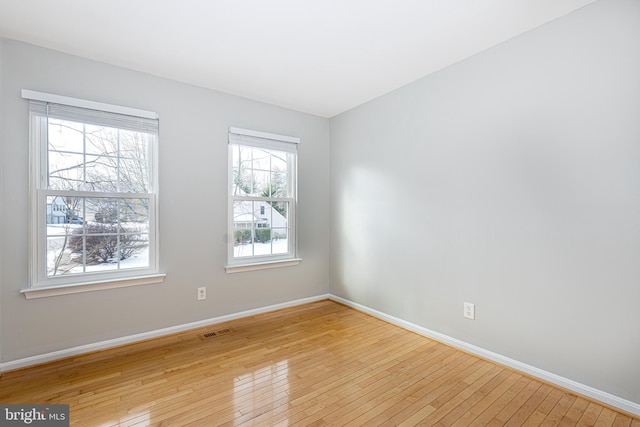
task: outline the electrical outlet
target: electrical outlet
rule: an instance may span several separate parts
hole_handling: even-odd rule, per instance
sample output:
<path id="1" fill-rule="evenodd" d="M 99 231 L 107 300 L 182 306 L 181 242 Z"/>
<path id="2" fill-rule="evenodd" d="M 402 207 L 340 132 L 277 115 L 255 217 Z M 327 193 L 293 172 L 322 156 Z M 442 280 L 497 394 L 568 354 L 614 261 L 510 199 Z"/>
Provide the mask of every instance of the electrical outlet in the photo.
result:
<path id="1" fill-rule="evenodd" d="M 475 320 L 475 305 L 471 303 L 464 302 L 464 314 L 463 312 L 464 317 L 473 320 Z"/>
<path id="2" fill-rule="evenodd" d="M 206 300 L 206 287 L 199 287 L 197 290 L 197 300 Z"/>

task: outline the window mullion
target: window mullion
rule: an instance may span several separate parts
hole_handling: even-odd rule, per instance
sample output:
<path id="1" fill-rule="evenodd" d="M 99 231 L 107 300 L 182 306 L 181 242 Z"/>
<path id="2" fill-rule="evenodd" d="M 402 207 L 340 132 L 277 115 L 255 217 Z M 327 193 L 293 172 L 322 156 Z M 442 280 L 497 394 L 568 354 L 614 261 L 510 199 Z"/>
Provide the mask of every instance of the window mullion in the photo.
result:
<path id="1" fill-rule="evenodd" d="M 45 142 L 40 149 L 39 153 L 40 155 L 38 164 L 40 168 L 39 180 L 38 182 L 39 188 L 49 188 L 49 167 L 48 156 L 49 134 L 48 130 L 49 126 L 49 118 L 47 117 L 37 119 L 38 125 L 38 138 L 43 137 Z"/>
<path id="2" fill-rule="evenodd" d="M 87 171 L 86 167 L 87 163 L 87 157 L 86 153 L 87 151 L 86 130 L 86 124 L 83 123 L 83 178 L 81 188 L 84 192 L 87 190 L 89 186 L 87 184 Z"/>
<path id="3" fill-rule="evenodd" d="M 87 231 L 85 227 L 83 225 L 83 234 L 82 232 L 83 240 L 83 255 L 82 253 L 83 261 L 83 272 L 86 273 L 87 261 Z M 84 214 L 86 215 L 86 199 L 82 198 L 83 209 L 85 210 Z M 87 216 L 83 216 L 84 219 Z"/>

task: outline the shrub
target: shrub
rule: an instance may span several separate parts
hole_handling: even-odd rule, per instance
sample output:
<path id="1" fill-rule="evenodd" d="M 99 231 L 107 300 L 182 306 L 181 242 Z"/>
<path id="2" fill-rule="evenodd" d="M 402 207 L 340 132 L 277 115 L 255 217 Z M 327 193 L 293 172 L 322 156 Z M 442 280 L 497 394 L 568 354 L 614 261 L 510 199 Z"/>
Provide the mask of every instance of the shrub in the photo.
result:
<path id="1" fill-rule="evenodd" d="M 251 230 L 249 229 L 237 229 L 235 230 L 234 231 L 234 235 L 235 243 L 237 244 L 241 244 L 245 242 L 247 242 L 251 240 Z"/>
<path id="2" fill-rule="evenodd" d="M 141 239 L 139 235 L 124 234 L 126 231 L 122 225 L 103 223 L 91 223 L 75 230 L 69 241 L 69 248 L 76 253 L 81 253 L 85 251 L 87 263 L 92 264 L 106 263 L 119 258 L 121 260 L 127 259 L 146 246 L 147 242 Z M 120 246 L 118 248 L 118 233 Z"/>
<path id="3" fill-rule="evenodd" d="M 108 207 L 101 206 L 95 214 L 94 217 L 96 222 L 103 223 L 111 224 L 116 223 L 118 218 L 117 211 L 116 207 L 106 206 Z"/>
<path id="4" fill-rule="evenodd" d="M 255 230 L 256 240 L 259 242 L 267 242 L 271 240 L 271 229 L 269 228 L 259 228 Z"/>

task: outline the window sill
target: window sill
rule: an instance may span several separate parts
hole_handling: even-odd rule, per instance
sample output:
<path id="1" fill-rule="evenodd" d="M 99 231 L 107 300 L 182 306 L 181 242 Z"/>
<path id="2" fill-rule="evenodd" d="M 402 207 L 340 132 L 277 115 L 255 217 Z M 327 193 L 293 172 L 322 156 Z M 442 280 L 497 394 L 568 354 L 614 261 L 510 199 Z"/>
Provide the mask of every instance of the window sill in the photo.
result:
<path id="1" fill-rule="evenodd" d="M 303 260 L 299 258 L 293 258 L 295 259 L 290 259 L 274 261 L 245 264 L 225 266 L 226 273 L 236 273 L 248 271 L 267 269 L 274 268 L 285 267 L 297 265 Z"/>
<path id="2" fill-rule="evenodd" d="M 162 283 L 167 274 L 156 274 L 145 276 L 128 278 L 76 284 L 24 289 L 20 291 L 27 299 L 32 299 L 50 297 L 71 294 L 118 288 L 135 286 Z"/>

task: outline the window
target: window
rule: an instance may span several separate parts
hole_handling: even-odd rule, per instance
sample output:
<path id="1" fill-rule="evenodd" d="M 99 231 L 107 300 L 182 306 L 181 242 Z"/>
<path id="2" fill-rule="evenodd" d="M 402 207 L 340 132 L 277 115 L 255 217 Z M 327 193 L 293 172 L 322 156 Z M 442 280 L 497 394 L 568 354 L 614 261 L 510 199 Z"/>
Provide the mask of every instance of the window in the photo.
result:
<path id="1" fill-rule="evenodd" d="M 296 175 L 298 138 L 271 134 L 236 128 L 229 128 L 229 249 L 227 272 L 235 272 L 250 269 L 296 264 L 301 261 L 297 258 L 296 237 Z"/>
<path id="2" fill-rule="evenodd" d="M 156 203 L 157 190 L 156 179 L 158 120 L 155 113 L 30 91 L 23 91 L 23 97 L 29 100 L 32 177 L 31 289 L 61 286 L 95 284 L 99 282 L 108 283 L 107 287 L 122 286 L 121 280 L 132 280 L 132 284 L 143 284 L 161 281 L 158 274 Z"/>

